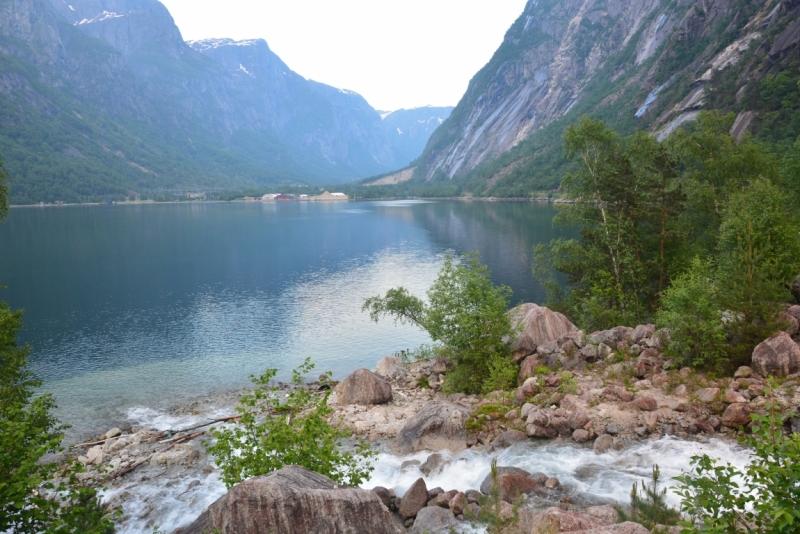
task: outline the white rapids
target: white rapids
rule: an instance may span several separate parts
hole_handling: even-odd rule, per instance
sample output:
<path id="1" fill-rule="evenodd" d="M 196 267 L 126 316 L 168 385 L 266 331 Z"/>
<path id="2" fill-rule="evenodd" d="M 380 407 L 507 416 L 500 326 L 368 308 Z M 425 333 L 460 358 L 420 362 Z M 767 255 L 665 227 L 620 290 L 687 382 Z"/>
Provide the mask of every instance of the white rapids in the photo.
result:
<path id="1" fill-rule="evenodd" d="M 443 454 L 449 462 L 440 471 L 425 477 L 415 465 L 401 469 L 402 463 L 412 459 L 423 463 L 430 453 L 424 452 L 402 457 L 390 454 L 384 446 L 375 462 L 372 476 L 362 487 L 369 489 L 379 485 L 394 489 L 398 495 L 403 495 L 415 480 L 422 476 L 429 488 L 437 487 L 462 490 L 477 489 L 490 470 L 491 461 L 496 457 L 499 466 L 513 466 L 559 478 L 562 484 L 570 487 L 570 494 L 580 496 L 587 501 L 614 501 L 627 505 L 633 482 L 649 480 L 653 465 L 659 464 L 665 488 L 673 486 L 675 477 L 691 469 L 691 456 L 706 454 L 743 469 L 750 460 L 750 452 L 741 446 L 714 439 L 703 442 L 664 437 L 660 439 L 639 442 L 623 450 L 598 453 L 588 447 L 558 441 L 545 443 L 523 442 L 497 453 L 479 452 L 470 449 L 459 454 Z M 168 532 L 190 523 L 226 491 L 217 471 L 206 456 L 192 475 L 172 478 L 167 475 L 147 477 L 135 474 L 120 486 L 107 490 L 104 494 L 105 500 L 123 504 L 124 514 L 118 526 L 119 534 L 152 534 L 155 528 Z M 189 421 L 180 421 L 155 411 L 139 410 L 129 412 L 129 417 L 139 424 L 152 424 L 156 427 L 170 428 Z M 676 507 L 681 501 L 671 489 L 668 493 L 668 503 Z"/>

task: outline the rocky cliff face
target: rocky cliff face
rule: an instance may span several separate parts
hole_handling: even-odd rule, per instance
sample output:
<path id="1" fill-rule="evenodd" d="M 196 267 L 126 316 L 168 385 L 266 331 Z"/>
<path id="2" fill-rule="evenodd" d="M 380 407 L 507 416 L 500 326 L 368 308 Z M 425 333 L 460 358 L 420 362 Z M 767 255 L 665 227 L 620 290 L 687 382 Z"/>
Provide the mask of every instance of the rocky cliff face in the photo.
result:
<path id="1" fill-rule="evenodd" d="M 747 84 L 788 67 L 790 56 L 796 58 L 800 27 L 796 21 L 800 2 L 740 0 L 677 0 L 668 4 L 657 0 L 530 0 L 490 62 L 472 79 L 469 89 L 446 123 L 433 135 L 415 172 L 418 179 L 474 178 L 475 193 L 487 194 L 526 180 L 532 189 L 538 184 L 529 176 L 542 173 L 543 162 L 557 166 L 562 126 L 584 112 L 604 119 L 626 132 L 642 126 L 663 137 L 680 124 L 695 117 L 699 109 L 716 108 L 731 109 L 742 100 Z M 552 187 L 558 180 L 550 177 L 537 185 Z M 722 93 L 731 98 L 723 103 L 719 97 Z"/>
<path id="2" fill-rule="evenodd" d="M 12 202 L 91 200 L 106 195 L 135 195 L 144 190 L 181 185 L 247 186 L 262 183 L 332 182 L 369 176 L 401 167 L 409 160 L 409 147 L 388 132 L 380 116 L 360 95 L 308 80 L 293 72 L 262 40 L 238 41 L 214 39 L 185 43 L 168 10 L 156 0 L 6 0 L 0 3 L 0 154 L 13 178 Z"/>

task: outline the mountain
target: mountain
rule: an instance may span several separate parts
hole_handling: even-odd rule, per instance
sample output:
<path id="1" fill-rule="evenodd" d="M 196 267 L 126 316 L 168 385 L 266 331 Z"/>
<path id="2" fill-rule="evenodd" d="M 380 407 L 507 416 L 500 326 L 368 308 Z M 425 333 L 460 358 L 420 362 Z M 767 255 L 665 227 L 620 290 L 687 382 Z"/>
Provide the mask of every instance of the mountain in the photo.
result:
<path id="1" fill-rule="evenodd" d="M 360 95 L 306 79 L 292 71 L 262 40 L 211 39 L 186 43 L 168 11 L 158 0 L 0 0 L 0 155 L 12 178 L 12 203 L 64 200 L 79 201 L 136 196 L 173 187 L 253 187 L 276 184 L 329 183 L 360 178 L 399 168 L 422 151 L 412 154 L 407 141 L 388 134 L 380 115 Z"/>
<path id="2" fill-rule="evenodd" d="M 405 166 L 420 156 L 433 132 L 447 119 L 454 107 L 436 107 L 428 106 L 418 108 L 402 109 L 391 112 L 379 112 L 381 116 L 387 134 L 392 142 L 395 152 L 395 157 L 399 167 Z"/>
<path id="3" fill-rule="evenodd" d="M 706 108 L 738 113 L 733 132 L 740 135 L 746 130 L 780 150 L 800 136 L 800 92 L 797 85 L 800 80 L 800 1 L 751 0 L 530 0 L 489 63 L 474 76 L 464 97 L 432 137 L 415 166 L 413 183 L 441 184 L 447 194 L 471 194 L 489 196 L 529 196 L 540 190 L 553 189 L 567 168 L 561 155 L 563 129 L 583 114 L 598 117 L 625 134 L 645 128 L 661 139 Z"/>

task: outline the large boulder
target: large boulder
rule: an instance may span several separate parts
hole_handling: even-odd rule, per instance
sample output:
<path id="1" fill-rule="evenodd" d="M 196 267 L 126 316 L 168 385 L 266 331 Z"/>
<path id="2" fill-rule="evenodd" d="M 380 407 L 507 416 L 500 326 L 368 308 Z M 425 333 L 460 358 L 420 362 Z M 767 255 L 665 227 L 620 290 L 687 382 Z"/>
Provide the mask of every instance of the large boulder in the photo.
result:
<path id="1" fill-rule="evenodd" d="M 341 405 L 371 405 L 387 403 L 392 400 L 392 389 L 390 383 L 376 374 L 366 369 L 358 369 L 342 381 L 336 386 L 337 402 Z"/>
<path id="2" fill-rule="evenodd" d="M 406 455 L 425 450 L 431 450 L 435 451 L 448 450 L 454 453 L 460 452 L 467 448 L 467 436 L 465 424 L 470 414 L 469 410 L 461 406 L 441 400 L 433 400 L 427 404 L 413 417 L 407 423 L 399 433 L 392 446 L 392 450 L 395 454 Z"/>
<path id="3" fill-rule="evenodd" d="M 553 533 L 583 531 L 596 528 L 606 526 L 601 519 L 589 515 L 561 509 L 556 507 L 551 507 L 534 517 L 531 534 L 549 534 Z"/>
<path id="4" fill-rule="evenodd" d="M 213 531 L 223 534 L 259 534 L 266 532 L 273 534 L 292 534 L 300 532 L 312 534 L 360 534 L 365 532 L 385 534 L 399 534 L 403 531 L 393 522 L 391 514 L 374 492 L 357 488 L 339 487 L 334 481 L 322 475 L 298 466 L 289 466 L 270 474 L 253 478 L 237 484 L 225 495 L 216 501 L 190 526 L 178 530 L 175 534 L 200 534 Z"/>
<path id="5" fill-rule="evenodd" d="M 444 534 L 449 533 L 456 524 L 456 522 L 450 510 L 437 506 L 431 506 L 420 510 L 409 532 L 411 534 Z"/>
<path id="6" fill-rule="evenodd" d="M 737 403 L 728 405 L 721 418 L 722 425 L 734 429 L 747 425 L 752 420 L 750 419 L 751 411 L 748 404 L 742 403 Z"/>
<path id="7" fill-rule="evenodd" d="M 752 365 L 753 370 L 762 377 L 775 376 L 785 376 L 800 372 L 800 346 L 785 332 L 779 332 L 757 346 L 753 352 Z"/>
<path id="8" fill-rule="evenodd" d="M 428 492 L 426 484 L 423 478 L 418 478 L 412 485 L 403 496 L 398 511 L 401 518 L 405 520 L 417 516 L 421 509 L 425 507 L 428 501 Z"/>
<path id="9" fill-rule="evenodd" d="M 568 333 L 579 331 L 563 314 L 531 303 L 527 303 L 516 307 L 509 312 L 513 328 L 520 329 L 516 339 L 513 343 L 512 347 L 516 360 L 534 353 L 539 346 L 549 342 L 557 341 L 560 337 Z"/>
<path id="10" fill-rule="evenodd" d="M 498 480 L 501 476 L 508 475 L 513 475 L 531 478 L 534 476 L 527 471 L 520 468 L 508 466 L 499 466 L 497 469 L 497 474 Z M 484 494 L 488 495 L 490 492 L 493 484 L 491 473 L 488 473 L 480 485 L 480 491 Z"/>
<path id="11" fill-rule="evenodd" d="M 398 379 L 405 378 L 410 374 L 400 359 L 394 356 L 384 356 L 377 364 L 375 373 L 380 376 L 390 378 Z"/>

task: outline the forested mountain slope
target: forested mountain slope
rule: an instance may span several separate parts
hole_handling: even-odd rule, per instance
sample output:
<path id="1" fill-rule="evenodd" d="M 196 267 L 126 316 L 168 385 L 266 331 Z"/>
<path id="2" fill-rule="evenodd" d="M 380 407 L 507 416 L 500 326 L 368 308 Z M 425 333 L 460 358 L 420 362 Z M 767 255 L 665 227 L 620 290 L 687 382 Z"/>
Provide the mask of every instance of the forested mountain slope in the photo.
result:
<path id="1" fill-rule="evenodd" d="M 800 104 L 798 43 L 800 39 L 800 2 L 769 0 L 530 0 L 489 63 L 472 80 L 468 90 L 448 120 L 434 133 L 416 167 L 414 182 L 429 191 L 437 190 L 444 194 L 472 194 L 490 196 L 528 196 L 537 191 L 554 189 L 566 169 L 561 150 L 563 129 L 584 113 L 604 120 L 624 134 L 644 128 L 662 137 L 703 109 L 718 109 L 738 113 L 735 131 L 740 136 L 746 129 L 781 151 L 800 135 Z"/>
<path id="2" fill-rule="evenodd" d="M 365 177 L 403 166 L 422 151 L 409 158 L 407 147 L 388 133 L 380 115 L 360 95 L 305 79 L 291 70 L 262 40 L 238 41 L 215 39 L 186 43 L 166 8 L 156 0 L 0 0 L 0 155 L 12 178 L 12 202 L 80 201 L 137 196 L 149 190 L 179 186 L 236 187 L 272 184 L 329 183 Z"/>

